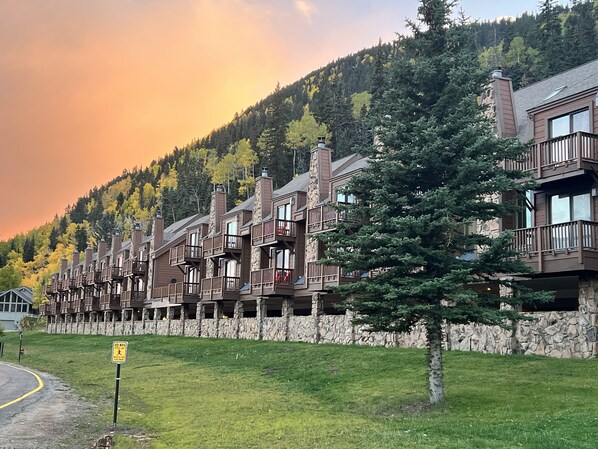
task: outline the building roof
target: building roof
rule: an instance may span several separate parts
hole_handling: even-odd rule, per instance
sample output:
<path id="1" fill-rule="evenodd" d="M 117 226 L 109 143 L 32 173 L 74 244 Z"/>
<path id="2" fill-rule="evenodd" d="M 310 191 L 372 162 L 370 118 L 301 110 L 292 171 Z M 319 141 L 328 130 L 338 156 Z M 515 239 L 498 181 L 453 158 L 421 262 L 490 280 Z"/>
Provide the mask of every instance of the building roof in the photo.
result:
<path id="1" fill-rule="evenodd" d="M 0 292 L 0 297 L 6 296 L 12 292 L 13 292 L 18 296 L 27 302 L 31 304 L 33 304 L 33 292 L 31 288 L 22 286 L 21 287 L 17 287 L 12 289 Z"/>
<path id="2" fill-rule="evenodd" d="M 545 107 L 575 95 L 595 88 L 598 92 L 598 59 L 597 59 L 526 87 L 514 92 L 515 111 L 518 133 L 518 137 L 522 140 L 529 140 L 533 138 L 533 132 L 530 119 L 528 118 L 529 112 L 539 108 Z"/>

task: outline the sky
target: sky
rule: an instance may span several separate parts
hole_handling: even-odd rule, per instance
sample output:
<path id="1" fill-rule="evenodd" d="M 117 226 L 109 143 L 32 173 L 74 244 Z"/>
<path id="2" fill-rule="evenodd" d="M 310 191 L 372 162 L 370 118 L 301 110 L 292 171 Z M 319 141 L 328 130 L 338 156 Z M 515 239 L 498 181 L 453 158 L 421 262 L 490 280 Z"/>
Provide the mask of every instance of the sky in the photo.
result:
<path id="1" fill-rule="evenodd" d="M 416 18 L 418 0 L 0 0 L 0 241 L 46 223 L 94 187 L 98 187 L 132 167 L 141 167 L 229 122 L 234 115 L 271 93 L 278 82 L 284 86 L 333 60 L 362 49 L 393 40 L 397 33 L 406 33 L 405 18 Z M 470 18 L 486 20 L 536 11 L 540 0 L 462 0 L 459 5 Z"/>

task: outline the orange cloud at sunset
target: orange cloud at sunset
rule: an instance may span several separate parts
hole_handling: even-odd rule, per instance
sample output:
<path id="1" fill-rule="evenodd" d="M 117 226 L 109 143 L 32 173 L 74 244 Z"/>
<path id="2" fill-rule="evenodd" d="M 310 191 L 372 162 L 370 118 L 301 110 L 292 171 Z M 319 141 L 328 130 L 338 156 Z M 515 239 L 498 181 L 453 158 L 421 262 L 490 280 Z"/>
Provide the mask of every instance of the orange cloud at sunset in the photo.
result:
<path id="1" fill-rule="evenodd" d="M 396 31 L 403 31 L 404 17 L 415 15 L 417 0 L 145 0 L 0 0 L 0 241 L 49 221 L 87 192 L 135 166 L 146 166 L 152 161 L 230 121 L 234 115 L 272 92 L 277 82 L 284 86 L 337 58 L 394 37 Z"/>

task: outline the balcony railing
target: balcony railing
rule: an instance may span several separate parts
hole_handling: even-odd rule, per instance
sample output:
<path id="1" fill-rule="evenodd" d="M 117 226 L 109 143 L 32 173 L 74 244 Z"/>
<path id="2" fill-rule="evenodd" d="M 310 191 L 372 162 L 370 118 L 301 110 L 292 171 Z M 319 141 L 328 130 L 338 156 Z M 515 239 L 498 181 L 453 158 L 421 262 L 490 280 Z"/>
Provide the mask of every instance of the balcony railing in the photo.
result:
<path id="1" fill-rule="evenodd" d="M 252 245 L 256 246 L 271 245 L 281 241 L 294 241 L 296 237 L 296 223 L 288 220 L 273 219 L 262 223 L 256 224 L 252 226 Z"/>
<path id="2" fill-rule="evenodd" d="M 561 272 L 583 270 L 598 270 L 598 223 L 581 220 L 577 221 L 531 228 L 514 230 L 514 247 L 531 266 L 536 272 Z"/>
<path id="3" fill-rule="evenodd" d="M 123 276 L 143 276 L 147 273 L 147 269 L 148 265 L 147 261 L 141 260 L 143 261 L 128 259 L 130 260 L 125 261 L 123 265 Z"/>
<path id="4" fill-rule="evenodd" d="M 307 221 L 307 229 L 308 233 L 314 233 L 332 229 L 335 227 L 339 220 L 339 212 L 329 204 L 324 204 L 308 210 Z"/>
<path id="5" fill-rule="evenodd" d="M 69 287 L 69 279 L 62 279 L 57 281 L 57 288 L 59 292 L 63 292 L 68 291 Z"/>
<path id="6" fill-rule="evenodd" d="M 203 257 L 205 258 L 234 253 L 239 253 L 242 248 L 242 237 L 238 235 L 225 234 L 206 239 L 203 243 Z"/>
<path id="7" fill-rule="evenodd" d="M 72 277 L 68 279 L 68 285 L 69 289 L 74 290 L 78 289 L 79 287 L 77 284 L 77 279 L 76 277 Z"/>
<path id="8" fill-rule="evenodd" d="M 220 276 L 222 277 L 209 278 L 203 279 L 201 284 L 202 298 L 204 300 L 234 300 L 239 298 L 240 290 L 240 278 L 238 277 Z"/>
<path id="9" fill-rule="evenodd" d="M 121 310 L 120 301 L 120 294 L 102 294 L 100 298 L 100 310 Z"/>
<path id="10" fill-rule="evenodd" d="M 143 302 L 146 297 L 146 291 L 124 291 L 122 295 L 121 302 L 121 308 L 139 308 L 143 307 Z"/>
<path id="11" fill-rule="evenodd" d="M 73 309 L 74 313 L 83 313 L 84 311 L 85 300 L 80 298 L 79 299 L 75 299 L 73 302 Z"/>
<path id="12" fill-rule="evenodd" d="M 87 274 L 89 273 L 80 273 L 82 274 L 78 274 L 76 278 L 76 286 L 79 288 L 84 286 L 87 285 Z"/>
<path id="13" fill-rule="evenodd" d="M 532 145 L 525 160 L 518 161 L 506 160 L 506 168 L 533 172 L 537 180 L 583 169 L 590 169 L 598 164 L 598 135 L 582 132 L 578 132 L 562 136 Z"/>
<path id="14" fill-rule="evenodd" d="M 170 249 L 169 257 L 170 265 L 197 264 L 201 262 L 201 245 L 190 245 L 184 244 Z"/>
<path id="15" fill-rule="evenodd" d="M 341 285 L 358 281 L 361 277 L 362 273 L 361 271 L 347 271 L 337 266 L 322 265 L 315 262 L 309 262 L 307 266 L 307 278 L 308 288 L 315 290 L 324 290 Z"/>
<path id="16" fill-rule="evenodd" d="M 90 312 L 99 311 L 100 309 L 100 298 L 96 297 L 89 297 L 85 299 L 85 312 Z"/>
<path id="17" fill-rule="evenodd" d="M 171 304 L 196 303 L 201 299 L 201 284 L 192 282 L 180 282 L 168 284 L 167 286 L 152 288 L 152 300 L 168 300 Z"/>
<path id="18" fill-rule="evenodd" d="M 52 301 L 50 304 L 50 314 L 53 315 L 59 315 L 61 312 L 61 303 L 59 302 Z"/>
<path id="19" fill-rule="evenodd" d="M 39 306 L 39 312 L 40 316 L 47 316 L 51 314 L 50 309 L 50 304 L 48 303 L 44 303 Z"/>
<path id="20" fill-rule="evenodd" d="M 101 278 L 103 282 L 108 282 L 112 280 L 122 280 L 123 276 L 122 267 L 105 267 L 102 271 L 102 273 Z"/>
<path id="21" fill-rule="evenodd" d="M 280 295 L 292 295 L 294 290 L 294 285 L 293 270 L 291 269 L 273 268 L 269 268 L 251 272 L 251 286 L 252 294 L 257 296 Z"/>
<path id="22" fill-rule="evenodd" d="M 72 301 L 61 301 L 60 304 L 60 313 L 66 314 L 67 313 L 74 313 L 74 302 Z"/>

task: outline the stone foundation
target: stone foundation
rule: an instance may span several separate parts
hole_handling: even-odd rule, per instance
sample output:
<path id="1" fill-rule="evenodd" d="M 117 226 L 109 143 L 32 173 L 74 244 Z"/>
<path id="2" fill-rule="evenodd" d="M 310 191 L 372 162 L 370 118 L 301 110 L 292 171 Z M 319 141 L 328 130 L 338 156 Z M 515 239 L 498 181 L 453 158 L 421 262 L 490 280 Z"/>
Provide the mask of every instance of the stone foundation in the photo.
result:
<path id="1" fill-rule="evenodd" d="M 310 316 L 292 316 L 257 318 L 209 318 L 176 320 L 171 317 L 158 320 L 130 321 L 82 321 L 78 323 L 74 320 L 59 318 L 48 324 L 48 333 L 59 333 L 125 336 L 135 334 L 179 335 L 191 337 L 286 341 L 298 341 L 314 343 L 351 344 L 394 347 L 422 348 L 426 346 L 425 329 L 418 325 L 410 334 L 397 334 L 381 332 L 368 332 L 364 328 L 351 323 L 352 316 L 349 311 L 346 315 L 325 315 L 317 313 Z M 568 312 L 540 312 L 528 314 L 533 320 L 521 322 L 512 330 L 480 325 L 448 325 L 444 327 L 445 348 L 449 350 L 474 351 L 499 354 L 516 353 L 530 355 L 541 355 L 560 358 L 589 358 L 597 355 L 596 331 L 597 317 L 593 296 L 598 290 L 598 283 L 592 282 L 580 291 L 580 311 Z"/>

